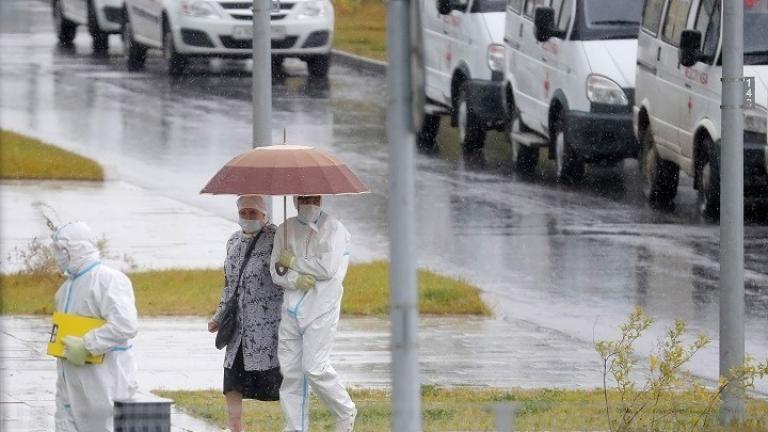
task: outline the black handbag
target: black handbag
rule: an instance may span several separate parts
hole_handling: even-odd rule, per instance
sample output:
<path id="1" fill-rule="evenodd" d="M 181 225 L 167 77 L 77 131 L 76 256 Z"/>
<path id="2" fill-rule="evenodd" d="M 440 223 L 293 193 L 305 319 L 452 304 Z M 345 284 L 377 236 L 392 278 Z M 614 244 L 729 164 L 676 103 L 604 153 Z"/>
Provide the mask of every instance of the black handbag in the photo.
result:
<path id="1" fill-rule="evenodd" d="M 238 293 L 242 280 L 243 273 L 257 242 L 263 232 L 261 230 L 254 239 L 248 244 L 239 272 L 237 283 L 235 287 L 235 291 L 226 304 L 220 321 L 219 326 L 215 340 L 215 347 L 220 350 L 227 346 L 231 339 L 233 338 L 237 320 L 239 299 L 238 298 Z"/>

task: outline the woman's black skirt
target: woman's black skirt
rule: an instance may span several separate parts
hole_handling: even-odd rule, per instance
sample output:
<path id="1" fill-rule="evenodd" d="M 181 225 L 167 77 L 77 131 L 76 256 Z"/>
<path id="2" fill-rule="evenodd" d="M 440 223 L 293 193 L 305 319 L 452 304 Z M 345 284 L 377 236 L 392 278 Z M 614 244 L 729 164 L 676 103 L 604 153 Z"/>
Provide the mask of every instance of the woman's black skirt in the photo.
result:
<path id="1" fill-rule="evenodd" d="M 244 399 L 253 399 L 263 401 L 275 401 L 279 400 L 279 391 L 282 381 L 282 377 L 279 367 L 261 371 L 245 371 L 241 346 L 239 347 L 232 368 L 224 368 L 223 385 L 223 393 L 227 393 L 231 391 L 236 391 L 240 393 Z"/>

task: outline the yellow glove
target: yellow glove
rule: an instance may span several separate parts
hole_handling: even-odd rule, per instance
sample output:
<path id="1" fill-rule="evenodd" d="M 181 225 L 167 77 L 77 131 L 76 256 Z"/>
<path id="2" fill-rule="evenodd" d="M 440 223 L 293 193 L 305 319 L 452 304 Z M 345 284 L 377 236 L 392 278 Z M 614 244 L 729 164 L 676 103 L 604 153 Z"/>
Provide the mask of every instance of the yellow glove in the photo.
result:
<path id="1" fill-rule="evenodd" d="M 85 348 L 83 338 L 72 336 L 65 336 L 62 340 L 64 347 L 64 356 L 69 362 L 77 366 L 84 366 L 86 359 L 92 354 Z"/>
<path id="2" fill-rule="evenodd" d="M 303 274 L 297 279 L 296 283 L 296 287 L 303 292 L 306 292 L 311 289 L 315 287 L 316 283 L 316 279 L 313 275 Z"/>
<path id="3" fill-rule="evenodd" d="M 292 251 L 288 249 L 284 249 L 280 254 L 280 258 L 278 262 L 281 266 L 288 268 L 293 268 L 296 261 L 296 256 Z"/>

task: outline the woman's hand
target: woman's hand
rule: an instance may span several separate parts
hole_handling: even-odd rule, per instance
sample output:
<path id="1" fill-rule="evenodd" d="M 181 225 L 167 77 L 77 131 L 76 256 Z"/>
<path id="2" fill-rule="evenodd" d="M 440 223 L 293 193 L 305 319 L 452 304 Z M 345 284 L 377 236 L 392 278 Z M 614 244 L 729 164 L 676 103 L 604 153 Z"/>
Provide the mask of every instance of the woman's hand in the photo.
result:
<path id="1" fill-rule="evenodd" d="M 218 331 L 219 327 L 219 323 L 213 320 L 212 320 L 208 322 L 208 331 L 212 333 L 214 333 Z"/>

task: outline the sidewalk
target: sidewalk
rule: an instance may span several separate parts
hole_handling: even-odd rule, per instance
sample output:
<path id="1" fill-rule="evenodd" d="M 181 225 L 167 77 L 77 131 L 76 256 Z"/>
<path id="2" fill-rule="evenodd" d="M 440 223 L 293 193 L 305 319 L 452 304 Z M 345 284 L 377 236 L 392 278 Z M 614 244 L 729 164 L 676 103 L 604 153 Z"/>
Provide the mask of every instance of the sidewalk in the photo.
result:
<path id="1" fill-rule="evenodd" d="M 555 333 L 542 340 L 540 330 L 524 322 L 507 322 L 495 319 L 424 317 L 420 326 L 420 368 L 423 383 L 445 386 L 542 387 L 587 387 L 599 382 L 598 356 L 589 350 L 571 351 L 563 348 L 570 346 L 563 337 Z M 0 393 L 0 429 L 10 431 L 52 431 L 54 406 L 55 360 L 45 354 L 50 324 L 49 317 L 18 317 L 2 316 L 0 320 L 0 356 L 3 381 Z M 205 330 L 206 318 L 142 318 L 139 337 L 134 342 L 139 368 L 140 389 L 144 394 L 156 389 L 217 389 L 221 386 L 223 353 L 214 349 L 213 336 Z M 390 381 L 389 322 L 381 318 L 342 318 L 331 361 L 349 386 L 386 387 Z M 173 416 L 173 432 L 188 431 L 202 432 L 218 430 L 177 412 Z M 515 349 L 524 346 L 536 346 L 535 350 Z"/>

